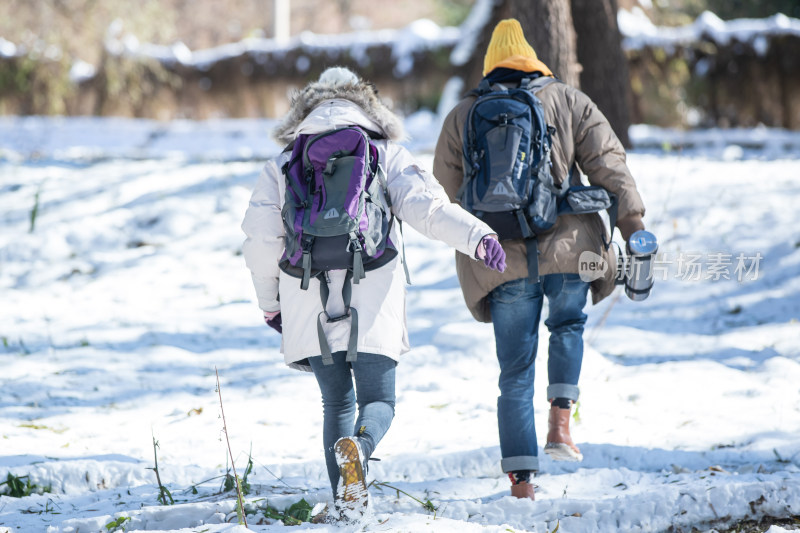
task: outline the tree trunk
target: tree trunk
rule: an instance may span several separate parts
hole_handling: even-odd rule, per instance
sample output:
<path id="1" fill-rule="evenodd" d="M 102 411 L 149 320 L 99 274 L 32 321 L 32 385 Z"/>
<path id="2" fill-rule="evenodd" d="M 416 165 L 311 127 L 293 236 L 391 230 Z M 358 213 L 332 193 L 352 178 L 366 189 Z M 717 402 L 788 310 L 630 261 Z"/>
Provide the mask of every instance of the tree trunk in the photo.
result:
<path id="1" fill-rule="evenodd" d="M 534 1 L 510 0 L 510 16 L 519 20 L 528 41 L 536 52 L 538 57 L 548 66 L 559 79 L 574 87 L 580 87 L 579 73 L 580 69 L 576 49 L 576 36 L 569 0 L 538 0 Z"/>
<path id="2" fill-rule="evenodd" d="M 484 64 L 484 59 L 491 37 L 492 32 L 499 21 L 507 17 L 507 1 L 494 0 L 491 15 L 478 38 L 471 55 L 471 59 L 464 64 L 462 68 L 463 76 L 466 90 L 476 88 L 483 76 L 482 72 Z"/>
<path id="3" fill-rule="evenodd" d="M 475 87 L 482 77 L 483 61 L 493 31 L 500 19 L 515 18 L 520 22 L 527 40 L 535 50 L 538 56 L 562 81 L 577 87 L 579 83 L 579 66 L 577 62 L 576 40 L 569 0 L 496 0 L 490 18 L 477 43 L 465 77 L 466 87 Z"/>
<path id="4" fill-rule="evenodd" d="M 621 36 L 617 23 L 618 0 L 571 0 L 574 25 L 577 36 L 577 57 L 582 67 L 580 78 L 581 89 L 593 100 L 608 119 L 615 132 L 625 147 L 629 146 L 628 129 L 630 125 L 630 80 L 627 60 L 621 46 Z"/>

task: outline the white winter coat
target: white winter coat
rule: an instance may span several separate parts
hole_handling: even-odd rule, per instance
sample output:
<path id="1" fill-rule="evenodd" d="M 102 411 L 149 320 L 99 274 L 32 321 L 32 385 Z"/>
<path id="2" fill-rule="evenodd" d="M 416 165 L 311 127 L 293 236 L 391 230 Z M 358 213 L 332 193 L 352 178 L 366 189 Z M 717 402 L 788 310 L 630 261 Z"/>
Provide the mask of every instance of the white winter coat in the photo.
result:
<path id="1" fill-rule="evenodd" d="M 284 199 L 285 180 L 280 170 L 290 153 L 284 153 L 266 164 L 255 187 L 242 226 L 247 238 L 243 247 L 245 262 L 251 271 L 259 306 L 264 311 L 281 311 L 283 330 L 281 348 L 286 363 L 293 367 L 309 371 L 305 358 L 321 355 L 316 326 L 318 314 L 322 311 L 318 280 L 312 277 L 308 290 L 300 290 L 300 280 L 279 270 L 278 263 L 284 251 L 284 233 L 281 210 Z M 425 236 L 442 241 L 472 258 L 482 237 L 493 232 L 488 226 L 449 201 L 444 190 L 431 174 L 422 169 L 406 149 L 390 140 L 377 141 L 379 161 L 386 173 L 393 214 Z M 405 278 L 401 253 L 396 258 L 379 268 L 366 273 L 366 278 L 353 285 L 351 306 L 358 310 L 358 352 L 381 354 L 396 360 L 409 349 L 405 307 Z M 374 120 L 376 113 L 369 113 L 351 100 L 331 99 L 319 103 L 293 129 L 293 135 L 313 134 L 348 125 L 357 125 L 385 135 L 385 127 Z M 330 323 L 322 322 L 332 352 L 346 351 L 350 332 L 350 319 Z M 330 317 L 344 313 L 341 292 L 345 271 L 330 271 L 330 298 L 327 306 Z M 394 243 L 401 243 L 398 224 L 393 224 L 391 238 Z"/>

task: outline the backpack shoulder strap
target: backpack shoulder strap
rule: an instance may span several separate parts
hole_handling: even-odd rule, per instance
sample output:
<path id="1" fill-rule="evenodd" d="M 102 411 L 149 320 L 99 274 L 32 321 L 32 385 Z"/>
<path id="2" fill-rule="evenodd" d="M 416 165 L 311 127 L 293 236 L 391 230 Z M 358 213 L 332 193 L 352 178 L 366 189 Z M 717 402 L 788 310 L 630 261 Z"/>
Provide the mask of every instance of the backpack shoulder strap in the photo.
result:
<path id="1" fill-rule="evenodd" d="M 379 132 L 375 131 L 362 127 L 358 126 L 366 132 L 371 141 L 376 141 L 388 139 L 386 135 Z"/>
<path id="2" fill-rule="evenodd" d="M 467 96 L 474 95 L 479 97 L 486 94 L 490 93 L 494 91 L 500 91 L 508 89 L 502 84 L 498 83 L 492 85 L 487 79 L 482 79 L 477 88 L 472 90 L 467 93 Z"/>
<path id="3" fill-rule="evenodd" d="M 540 76 L 530 81 L 527 85 L 528 90 L 535 94 L 540 90 L 545 87 L 553 83 L 557 82 L 561 83 L 561 81 L 554 77 L 548 76 Z"/>

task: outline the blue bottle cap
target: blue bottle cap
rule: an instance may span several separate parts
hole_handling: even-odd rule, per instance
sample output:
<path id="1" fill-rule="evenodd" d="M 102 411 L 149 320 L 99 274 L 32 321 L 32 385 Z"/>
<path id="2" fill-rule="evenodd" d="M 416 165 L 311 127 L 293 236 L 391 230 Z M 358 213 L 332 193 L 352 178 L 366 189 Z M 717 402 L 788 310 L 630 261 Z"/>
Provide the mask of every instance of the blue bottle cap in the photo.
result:
<path id="1" fill-rule="evenodd" d="M 656 253 L 658 249 L 658 244 L 655 235 L 648 231 L 644 230 L 639 230 L 632 234 L 628 243 L 628 247 L 631 253 L 637 255 L 648 255 Z"/>

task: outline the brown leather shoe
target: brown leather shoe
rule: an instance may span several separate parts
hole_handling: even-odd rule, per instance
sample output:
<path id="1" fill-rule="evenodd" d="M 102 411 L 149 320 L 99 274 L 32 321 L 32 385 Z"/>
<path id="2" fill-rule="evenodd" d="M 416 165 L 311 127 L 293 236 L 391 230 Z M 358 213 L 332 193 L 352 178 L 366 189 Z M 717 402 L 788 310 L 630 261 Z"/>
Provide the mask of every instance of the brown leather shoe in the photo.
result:
<path id="1" fill-rule="evenodd" d="M 548 421 L 548 428 L 547 443 L 544 450 L 553 460 L 562 461 L 582 461 L 583 457 L 580 451 L 572 441 L 569 430 L 569 422 L 571 409 L 563 409 L 556 406 L 551 406 Z"/>
<path id="2" fill-rule="evenodd" d="M 511 489 L 511 496 L 521 499 L 527 498 L 535 501 L 534 492 L 534 485 L 530 483 L 525 482 L 521 482 L 516 484 L 512 484 Z"/>

